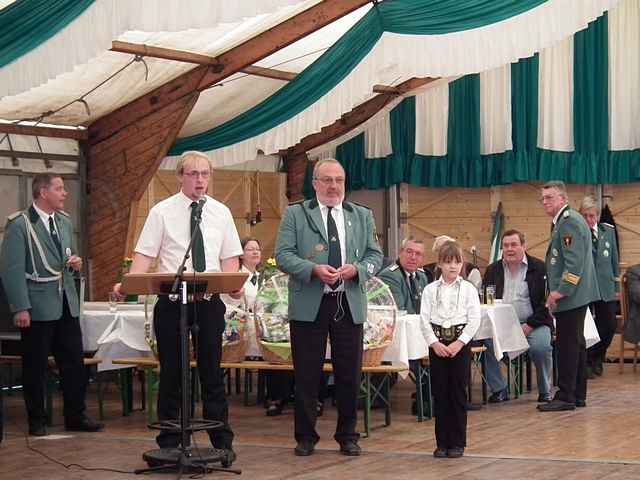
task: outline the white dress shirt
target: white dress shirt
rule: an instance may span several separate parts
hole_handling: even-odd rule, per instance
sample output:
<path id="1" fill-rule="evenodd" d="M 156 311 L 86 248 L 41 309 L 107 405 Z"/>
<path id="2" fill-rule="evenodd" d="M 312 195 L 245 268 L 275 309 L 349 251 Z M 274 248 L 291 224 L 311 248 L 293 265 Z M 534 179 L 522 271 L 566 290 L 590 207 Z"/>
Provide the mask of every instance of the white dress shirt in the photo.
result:
<path id="1" fill-rule="evenodd" d="M 190 224 L 192 200 L 181 191 L 176 194 L 156 204 L 150 211 L 134 251 L 153 258 L 158 258 L 158 272 L 176 272 L 181 263 L 191 238 Z M 242 255 L 243 251 L 231 212 L 226 206 L 209 196 L 205 196 L 206 201 L 202 209 L 202 216 L 201 227 L 205 252 L 206 266 L 205 271 L 212 272 L 221 271 L 220 260 Z M 192 257 L 185 264 L 187 271 L 193 272 Z"/>
<path id="2" fill-rule="evenodd" d="M 441 277 L 436 281 L 427 285 L 423 291 L 420 310 L 421 322 L 421 328 L 426 341 L 429 346 L 439 341 L 434 332 L 431 323 L 442 326 L 446 322 L 452 326 L 466 324 L 461 335 L 458 339 L 466 345 L 476 333 L 480 325 L 481 315 L 481 310 L 478 293 L 472 284 L 458 276 L 452 283 L 446 284 Z"/>
<path id="3" fill-rule="evenodd" d="M 33 207 L 38 214 L 41 220 L 45 226 L 47 231 L 50 232 L 49 223 L 49 218 L 52 218 L 53 220 L 55 230 L 59 237 L 59 230 L 56 223 L 55 218 L 55 212 L 50 214 L 47 213 L 41 209 L 33 202 Z"/>
<path id="4" fill-rule="evenodd" d="M 336 224 L 340 245 L 342 265 L 344 265 L 346 261 L 346 238 L 344 216 L 344 212 L 342 202 L 332 208 L 332 217 Z M 320 202 L 318 202 L 322 217 L 325 230 L 327 232 L 328 207 Z M 339 287 L 334 290 L 327 285 L 326 284 L 324 292 L 332 292 L 344 290 L 344 285 L 342 282 Z"/>

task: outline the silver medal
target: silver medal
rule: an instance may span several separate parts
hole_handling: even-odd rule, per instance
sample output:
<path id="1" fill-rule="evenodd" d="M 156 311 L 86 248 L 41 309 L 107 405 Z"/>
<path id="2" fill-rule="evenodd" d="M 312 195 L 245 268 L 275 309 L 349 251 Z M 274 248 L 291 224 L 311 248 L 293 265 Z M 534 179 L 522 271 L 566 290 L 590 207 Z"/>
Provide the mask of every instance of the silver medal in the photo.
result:
<path id="1" fill-rule="evenodd" d="M 442 328 L 449 329 L 447 328 L 451 328 L 452 324 L 450 320 L 445 320 L 442 324 Z"/>

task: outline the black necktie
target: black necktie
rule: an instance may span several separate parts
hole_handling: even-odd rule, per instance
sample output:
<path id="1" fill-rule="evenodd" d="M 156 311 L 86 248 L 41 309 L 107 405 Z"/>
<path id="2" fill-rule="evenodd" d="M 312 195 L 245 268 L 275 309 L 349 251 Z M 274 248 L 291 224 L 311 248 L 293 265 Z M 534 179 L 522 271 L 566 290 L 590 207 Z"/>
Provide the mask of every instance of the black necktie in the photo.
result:
<path id="1" fill-rule="evenodd" d="M 251 278 L 250 280 L 253 285 L 256 285 L 257 283 L 258 277 L 256 273 L 254 273 Z"/>
<path id="2" fill-rule="evenodd" d="M 328 206 L 327 221 L 327 231 L 329 243 L 329 252 L 328 259 L 329 265 L 337 269 L 341 267 L 342 265 L 341 249 L 337 226 L 331 214 L 333 207 Z M 337 280 L 330 288 L 335 289 L 341 284 L 341 280 Z"/>
<path id="3" fill-rule="evenodd" d="M 417 282 L 416 272 L 409 274 L 409 282 L 411 298 L 412 304 L 414 308 L 414 314 L 419 313 L 420 311 L 420 301 Z"/>
<path id="4" fill-rule="evenodd" d="M 201 272 L 206 269 L 205 253 L 204 248 L 202 233 L 200 229 L 198 229 L 192 247 L 192 262 L 195 271 Z M 194 201 L 190 204 L 192 209 L 190 227 L 192 236 L 198 222 L 198 217 L 201 213 L 197 212 L 198 203 Z"/>
<path id="5" fill-rule="evenodd" d="M 59 252 L 62 253 L 62 249 L 60 241 L 57 232 L 55 228 L 54 221 L 52 216 L 49 216 L 49 226 L 50 234 Z"/>

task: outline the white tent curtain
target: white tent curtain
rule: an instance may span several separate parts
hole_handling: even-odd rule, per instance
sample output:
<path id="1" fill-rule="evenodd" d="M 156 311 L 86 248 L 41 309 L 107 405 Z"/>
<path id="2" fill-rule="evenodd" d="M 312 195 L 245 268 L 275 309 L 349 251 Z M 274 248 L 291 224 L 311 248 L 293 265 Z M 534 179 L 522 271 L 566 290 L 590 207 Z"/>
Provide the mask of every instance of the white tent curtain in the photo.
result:
<path id="1" fill-rule="evenodd" d="M 226 23 L 236 23 L 248 18 L 272 13 L 281 10 L 279 14 L 270 16 L 271 22 L 260 24 L 260 28 L 266 30 L 281 21 L 319 2 L 321 0 L 286 0 L 232 1 L 190 0 L 186 2 L 179 0 L 146 0 L 142 1 L 118 0 L 97 0 L 86 11 L 51 39 L 4 68 L 0 77 L 0 98 L 19 93 L 42 84 L 90 60 L 111 47 L 111 42 L 130 29 L 151 32 L 177 32 L 189 29 L 203 29 Z M 247 30 L 245 34 L 254 35 L 255 31 Z"/>
<path id="2" fill-rule="evenodd" d="M 609 12 L 609 112 L 610 134 L 610 150 L 631 150 L 640 148 L 640 101 L 638 97 L 638 88 L 640 81 L 640 2 L 636 0 L 623 0 L 619 7 Z"/>
<path id="3" fill-rule="evenodd" d="M 540 53 L 539 64 L 539 106 L 538 129 L 538 147 L 551 150 L 568 152 L 574 150 L 573 121 L 573 36 L 564 40 L 555 46 L 544 50 Z"/>
<path id="4" fill-rule="evenodd" d="M 416 153 L 427 156 L 440 156 L 447 154 L 447 136 L 449 101 L 449 87 L 448 83 L 444 83 L 416 96 Z"/>
<path id="5" fill-rule="evenodd" d="M 481 154 L 488 154 L 501 153 L 512 149 L 511 108 L 511 66 L 509 64 L 480 74 L 480 108 Z"/>

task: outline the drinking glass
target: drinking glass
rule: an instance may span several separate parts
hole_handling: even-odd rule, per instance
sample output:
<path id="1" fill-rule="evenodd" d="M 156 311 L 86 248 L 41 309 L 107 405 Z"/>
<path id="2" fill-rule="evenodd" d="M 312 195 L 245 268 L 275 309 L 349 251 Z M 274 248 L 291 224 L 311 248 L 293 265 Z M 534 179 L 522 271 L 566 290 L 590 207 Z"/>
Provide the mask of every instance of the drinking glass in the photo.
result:
<path id="1" fill-rule="evenodd" d="M 494 285 L 488 285 L 486 288 L 486 303 L 489 305 L 493 305 L 494 303 L 496 290 Z"/>
<path id="2" fill-rule="evenodd" d="M 110 292 L 108 297 L 109 305 L 109 311 L 112 315 L 117 313 L 117 309 L 118 297 L 116 293 L 112 292 Z"/>

